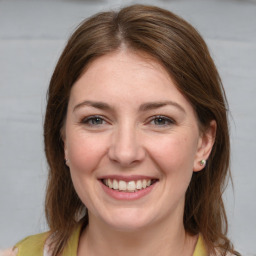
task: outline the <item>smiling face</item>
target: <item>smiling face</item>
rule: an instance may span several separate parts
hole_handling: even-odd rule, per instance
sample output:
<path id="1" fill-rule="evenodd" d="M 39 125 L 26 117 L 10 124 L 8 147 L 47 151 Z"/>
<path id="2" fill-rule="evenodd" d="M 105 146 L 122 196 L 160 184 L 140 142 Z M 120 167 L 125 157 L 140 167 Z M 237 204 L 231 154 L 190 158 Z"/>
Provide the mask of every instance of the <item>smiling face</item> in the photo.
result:
<path id="1" fill-rule="evenodd" d="M 166 223 L 175 220 L 182 223 L 183 217 L 185 194 L 194 171 L 199 171 L 204 168 L 200 164 L 200 160 L 208 158 L 212 146 L 215 129 L 213 124 L 203 136 L 199 130 L 196 115 L 191 105 L 177 89 L 169 75 L 162 66 L 151 58 L 126 50 L 122 50 L 106 55 L 95 60 L 73 86 L 71 91 L 65 125 L 63 131 L 63 137 L 65 148 L 65 157 L 67 158 L 74 186 L 78 195 L 87 208 L 90 222 L 101 223 L 122 230 L 132 230 L 162 222 Z"/>

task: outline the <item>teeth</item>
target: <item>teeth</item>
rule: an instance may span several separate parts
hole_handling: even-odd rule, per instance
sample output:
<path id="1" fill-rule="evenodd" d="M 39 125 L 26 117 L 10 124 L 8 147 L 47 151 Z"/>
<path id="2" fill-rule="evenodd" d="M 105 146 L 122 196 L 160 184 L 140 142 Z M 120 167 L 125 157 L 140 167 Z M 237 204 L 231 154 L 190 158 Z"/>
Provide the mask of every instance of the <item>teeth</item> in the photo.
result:
<path id="1" fill-rule="evenodd" d="M 137 183 L 136 187 L 138 190 L 142 189 L 142 184 L 141 180 L 138 180 Z"/>
<path id="2" fill-rule="evenodd" d="M 126 182 L 121 180 L 119 182 L 119 190 L 124 191 L 126 190 L 127 186 L 126 187 Z"/>
<path id="3" fill-rule="evenodd" d="M 135 191 L 136 188 L 135 181 L 129 181 L 127 185 L 127 190 L 130 191 Z"/>
<path id="4" fill-rule="evenodd" d="M 112 189 L 122 191 L 130 192 L 134 192 L 138 190 L 144 189 L 148 187 L 152 184 L 152 180 L 142 179 L 144 180 L 131 181 L 127 182 L 122 180 L 117 181 L 116 179 L 110 180 L 112 179 L 104 179 L 103 182 L 105 185 Z"/>
<path id="5" fill-rule="evenodd" d="M 107 181 L 107 186 L 112 189 L 113 188 L 113 184 L 111 180 L 109 178 Z"/>
<path id="6" fill-rule="evenodd" d="M 117 190 L 119 188 L 119 184 L 118 184 L 117 180 L 113 180 L 113 189 Z"/>

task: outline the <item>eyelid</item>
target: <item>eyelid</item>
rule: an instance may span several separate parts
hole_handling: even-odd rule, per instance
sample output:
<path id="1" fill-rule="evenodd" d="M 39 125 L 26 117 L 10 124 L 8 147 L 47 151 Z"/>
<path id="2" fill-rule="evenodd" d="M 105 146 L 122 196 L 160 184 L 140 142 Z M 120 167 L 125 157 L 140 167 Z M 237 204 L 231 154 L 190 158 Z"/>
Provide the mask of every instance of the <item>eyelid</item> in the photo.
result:
<path id="1" fill-rule="evenodd" d="M 153 125 L 159 127 L 165 127 L 170 126 L 174 124 L 176 124 L 176 122 L 174 119 L 164 115 L 155 115 L 150 117 L 149 117 L 145 123 L 151 125 Z M 101 115 L 88 115 L 90 116 L 83 117 L 80 122 L 82 124 L 87 125 L 92 127 L 101 126 L 109 123 L 109 122 L 106 117 L 105 117 Z M 150 123 L 157 119 L 161 119 L 166 122 L 168 123 L 166 124 L 160 124 L 158 125 Z M 102 121 L 102 123 L 100 124 L 91 124 L 88 122 L 95 119 L 101 119 Z"/>
<path id="2" fill-rule="evenodd" d="M 107 123 L 106 118 L 104 116 L 98 115 L 90 115 L 81 119 L 80 123 L 89 125 L 90 126 L 98 126 L 95 124 L 90 124 L 88 123 L 90 120 L 97 119 L 97 118 L 102 120 L 103 122 Z M 103 124 L 98 124 L 101 125 Z"/>
<path id="3" fill-rule="evenodd" d="M 168 122 L 168 124 L 160 125 L 153 124 L 156 126 L 163 127 L 165 127 L 171 125 L 176 124 L 176 121 L 172 118 L 168 117 L 164 115 L 154 115 L 156 116 L 152 116 L 150 117 L 148 122 L 146 123 L 149 123 L 157 119 L 162 119 Z"/>

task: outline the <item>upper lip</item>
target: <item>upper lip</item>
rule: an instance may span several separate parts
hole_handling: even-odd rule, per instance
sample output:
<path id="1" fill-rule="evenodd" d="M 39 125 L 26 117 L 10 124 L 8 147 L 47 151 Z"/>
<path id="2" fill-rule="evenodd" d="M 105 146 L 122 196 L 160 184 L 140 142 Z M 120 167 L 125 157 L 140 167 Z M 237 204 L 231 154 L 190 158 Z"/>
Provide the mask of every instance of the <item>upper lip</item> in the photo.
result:
<path id="1" fill-rule="evenodd" d="M 140 175 L 132 175 L 128 176 L 118 175 L 107 175 L 99 177 L 99 180 L 110 179 L 115 180 L 113 179 L 118 180 L 122 180 L 127 182 L 131 181 L 144 180 L 142 179 L 151 180 L 157 180 L 157 178 L 152 176 Z"/>

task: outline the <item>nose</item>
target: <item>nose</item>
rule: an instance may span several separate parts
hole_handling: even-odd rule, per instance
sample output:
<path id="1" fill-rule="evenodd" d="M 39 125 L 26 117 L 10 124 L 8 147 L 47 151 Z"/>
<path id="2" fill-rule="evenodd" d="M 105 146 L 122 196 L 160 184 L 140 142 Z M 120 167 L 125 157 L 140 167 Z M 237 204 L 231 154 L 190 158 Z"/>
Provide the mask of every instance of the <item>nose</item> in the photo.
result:
<path id="1" fill-rule="evenodd" d="M 108 153 L 110 160 L 115 162 L 124 167 L 130 167 L 135 164 L 141 162 L 145 157 L 146 153 L 144 148 L 141 142 L 142 141 L 138 131 L 133 127 L 124 126 L 124 127 L 117 129 L 114 133 L 112 137 L 112 142 L 109 149 Z"/>

